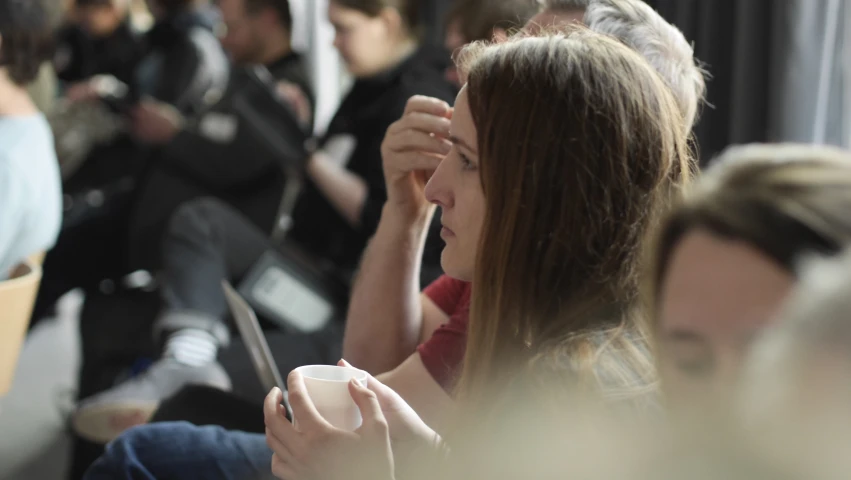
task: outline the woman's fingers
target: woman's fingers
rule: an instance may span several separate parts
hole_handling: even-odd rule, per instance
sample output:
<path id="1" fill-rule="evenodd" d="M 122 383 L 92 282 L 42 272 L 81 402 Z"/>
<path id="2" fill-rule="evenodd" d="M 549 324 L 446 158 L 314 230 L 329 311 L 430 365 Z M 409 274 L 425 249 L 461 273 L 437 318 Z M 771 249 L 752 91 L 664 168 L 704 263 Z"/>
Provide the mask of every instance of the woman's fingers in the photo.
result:
<path id="1" fill-rule="evenodd" d="M 349 383 L 348 388 L 351 396 L 360 411 L 363 422 L 363 426 L 369 428 L 371 432 L 379 433 L 388 431 L 387 421 L 382 411 L 381 406 L 375 393 L 362 385 L 353 378 Z"/>
<path id="2" fill-rule="evenodd" d="M 313 431 L 332 427 L 321 416 L 310 398 L 305 385 L 303 376 L 297 371 L 292 371 L 288 377 L 288 399 L 293 415 L 294 420 L 297 420 L 301 430 Z"/>
<path id="3" fill-rule="evenodd" d="M 267 426 L 265 434 L 267 446 L 282 459 L 288 462 L 292 462 L 294 458 L 292 453 L 271 431 Z"/>
<path id="4" fill-rule="evenodd" d="M 408 151 L 420 151 L 434 154 L 444 156 L 450 152 L 452 145 L 448 140 L 415 130 L 406 130 L 396 134 L 387 140 L 385 147 L 395 152 Z"/>
<path id="5" fill-rule="evenodd" d="M 283 413 L 280 405 L 283 398 L 282 392 L 276 386 L 267 396 L 264 402 L 264 419 L 267 430 L 269 432 L 279 440 L 286 446 L 291 442 L 297 441 L 297 433 L 292 424 L 288 421 Z"/>
<path id="6" fill-rule="evenodd" d="M 451 121 L 446 118 L 419 112 L 414 112 L 403 117 L 399 120 L 395 122 L 388 128 L 387 133 L 388 136 L 407 130 L 417 130 L 425 133 L 437 135 L 445 138 L 450 135 Z"/>
<path id="7" fill-rule="evenodd" d="M 297 480 L 298 478 L 296 473 L 289 464 L 276 454 L 273 454 L 272 458 L 271 467 L 272 472 L 275 477 L 281 480 Z"/>
<path id="8" fill-rule="evenodd" d="M 404 113 L 404 115 L 414 112 L 421 112 L 442 117 L 446 117 L 450 115 L 452 109 L 448 103 L 442 100 L 430 97 L 419 95 L 415 95 L 408 100 Z"/>

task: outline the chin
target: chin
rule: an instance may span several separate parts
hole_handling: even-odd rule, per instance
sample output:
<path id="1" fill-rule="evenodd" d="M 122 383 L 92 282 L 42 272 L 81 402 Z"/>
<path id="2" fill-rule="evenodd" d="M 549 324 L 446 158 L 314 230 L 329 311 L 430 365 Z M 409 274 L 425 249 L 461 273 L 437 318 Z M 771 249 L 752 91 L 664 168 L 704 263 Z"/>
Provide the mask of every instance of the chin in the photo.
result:
<path id="1" fill-rule="evenodd" d="M 441 267 L 446 275 L 455 279 L 467 282 L 471 282 L 473 278 L 473 267 L 469 266 L 456 255 L 447 247 L 445 247 L 442 253 L 441 260 Z"/>

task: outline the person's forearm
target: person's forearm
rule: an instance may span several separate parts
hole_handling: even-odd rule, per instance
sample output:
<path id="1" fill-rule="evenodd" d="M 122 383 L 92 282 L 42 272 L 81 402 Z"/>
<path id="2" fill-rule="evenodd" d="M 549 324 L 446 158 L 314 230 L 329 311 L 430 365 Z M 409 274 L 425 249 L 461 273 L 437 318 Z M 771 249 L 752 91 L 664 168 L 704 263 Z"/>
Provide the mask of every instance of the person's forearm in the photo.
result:
<path id="1" fill-rule="evenodd" d="M 361 178 L 335 163 L 321 152 L 316 152 L 307 163 L 307 174 L 325 197 L 338 212 L 354 227 L 359 226 L 361 214 L 367 198 L 368 188 L 366 182 Z"/>
<path id="2" fill-rule="evenodd" d="M 385 205 L 377 232 L 366 250 L 352 294 L 347 319 L 343 350 L 344 358 L 353 364 L 374 374 L 379 374 L 394 369 L 415 351 L 419 340 L 423 317 L 419 278 L 421 259 L 428 227 L 435 209 L 430 206 L 415 214 L 402 212 Z"/>

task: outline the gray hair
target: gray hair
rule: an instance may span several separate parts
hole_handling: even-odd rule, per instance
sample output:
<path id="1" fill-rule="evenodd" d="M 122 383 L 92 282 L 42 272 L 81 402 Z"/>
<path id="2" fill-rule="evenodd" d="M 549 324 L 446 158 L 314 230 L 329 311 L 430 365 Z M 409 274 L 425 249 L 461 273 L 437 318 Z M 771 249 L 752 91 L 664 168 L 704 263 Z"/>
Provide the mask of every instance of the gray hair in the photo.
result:
<path id="1" fill-rule="evenodd" d="M 667 21 L 647 4 L 640 0 L 547 0 L 546 6 L 562 4 L 587 4 L 584 23 L 593 31 L 615 37 L 641 54 L 661 76 L 673 94 L 689 130 L 693 127 L 698 115 L 698 111 L 706 93 L 705 72 L 694 59 L 694 50 L 681 31 Z"/>

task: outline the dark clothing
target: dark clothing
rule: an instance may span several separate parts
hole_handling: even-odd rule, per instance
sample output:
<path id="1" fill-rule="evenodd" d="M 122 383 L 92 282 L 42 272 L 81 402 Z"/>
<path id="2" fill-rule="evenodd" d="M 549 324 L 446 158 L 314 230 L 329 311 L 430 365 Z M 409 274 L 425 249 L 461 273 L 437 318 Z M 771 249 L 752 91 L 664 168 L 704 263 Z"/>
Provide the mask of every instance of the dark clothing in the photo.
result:
<path id="1" fill-rule="evenodd" d="M 170 16 L 158 23 L 145 35 L 145 56 L 136 68 L 131 89 L 132 95 L 139 97 L 149 96 L 174 106 L 184 114 L 189 115 L 199 112 L 208 104 L 210 95 L 220 95 L 226 88 L 230 64 L 214 32 L 217 22 L 217 15 L 213 9 L 201 8 Z"/>
<path id="2" fill-rule="evenodd" d="M 198 197 L 213 196 L 221 199 L 234 207 L 266 232 L 270 232 L 282 195 L 284 179 L 279 159 L 260 144 L 234 105 L 235 96 L 245 89 L 249 78 L 246 69 L 236 69 L 233 74 L 227 90 L 221 100 L 190 121 L 188 126 L 157 154 L 154 163 L 141 183 L 134 211 L 130 219 L 131 262 L 137 266 L 151 269 L 158 268 L 161 254 L 159 247 L 169 219 L 181 204 Z M 304 62 L 300 56 L 294 53 L 266 66 L 274 81 L 287 81 L 299 87 L 312 102 L 313 96 Z M 261 112 L 273 124 L 273 116 L 282 114 L 273 104 Z"/>
<path id="3" fill-rule="evenodd" d="M 228 308 L 220 286 L 223 278 L 235 284 L 245 276 L 256 261 L 268 249 L 273 248 L 266 233 L 258 229 L 231 207 L 216 199 L 207 198 L 185 204 L 175 214 L 164 238 L 162 281 L 161 293 L 166 311 L 159 323 L 158 329 L 174 331 L 186 326 L 208 330 L 224 344 L 229 340 L 229 330 L 222 320 L 228 317 Z M 180 312 L 179 316 L 170 315 L 171 312 Z"/>
<path id="4" fill-rule="evenodd" d="M 339 135 L 351 135 L 356 143 L 347 165 L 348 169 L 365 180 L 369 189 L 360 228 L 352 228 L 315 186 L 309 180 L 293 214 L 293 227 L 288 238 L 310 257 L 318 270 L 331 281 L 348 287 L 351 275 L 368 239 L 375 232 L 386 195 L 380 148 L 387 128 L 403 114 L 408 99 L 414 95 L 430 95 L 450 101 L 454 89 L 441 77 L 445 60 L 439 60 L 423 49 L 391 71 L 374 78 L 358 80 L 342 104 L 330 125 L 322 144 Z M 202 199 L 184 205 L 173 219 L 169 230 L 164 237 L 163 256 L 163 296 L 166 306 L 159 328 L 168 331 L 187 327 L 208 329 L 226 344 L 227 330 L 222 321 L 228 315 L 220 284 L 222 278 L 237 284 L 265 251 L 278 249 L 269 240 L 269 229 L 257 229 L 257 224 L 220 200 Z M 424 268 L 427 282 L 434 279 L 434 268 Z M 437 261 L 423 261 L 426 267 Z"/>
<path id="5" fill-rule="evenodd" d="M 57 35 L 57 47 L 54 64 L 59 79 L 65 82 L 74 83 L 102 74 L 111 75 L 123 82 L 129 84 L 133 82 L 135 69 L 144 54 L 143 38 L 134 31 L 128 22 L 123 22 L 110 36 L 103 38 L 93 38 L 77 26 L 73 25 L 61 29 Z"/>
<path id="6" fill-rule="evenodd" d="M 149 95 L 160 101 L 173 105 L 186 115 L 196 112 L 210 99 L 210 93 L 223 92 L 227 82 L 229 63 L 213 31 L 215 19 L 207 8 L 179 14 L 162 21 L 147 34 L 144 57 L 134 70 L 133 80 L 129 85 L 133 96 Z M 131 191 L 122 193 L 120 198 L 105 197 L 103 207 L 93 208 L 87 224 L 63 229 L 55 247 L 46 257 L 42 282 L 33 316 L 36 321 L 51 308 L 59 296 L 76 287 L 91 288 L 97 284 L 99 278 L 114 278 L 136 269 L 128 257 L 128 219 L 135 196 L 131 186 Z M 129 180 L 133 185 L 149 166 L 150 149 L 138 145 L 127 136 L 121 136 L 112 143 L 96 150 L 94 154 L 71 180 L 84 191 L 94 187 L 104 187 L 108 190 Z M 79 193 L 73 188 L 65 188 L 68 194 Z"/>
<path id="7" fill-rule="evenodd" d="M 293 214 L 294 227 L 290 237 L 315 255 L 332 261 L 342 270 L 352 272 L 356 266 L 368 240 L 376 230 L 386 195 L 380 148 L 388 127 L 402 116 L 408 99 L 415 95 L 427 95 L 453 103 L 456 90 L 442 77 L 447 59 L 434 50 L 425 47 L 391 71 L 373 78 L 357 80 L 332 121 L 323 142 L 339 135 L 353 135 L 356 145 L 346 168 L 366 181 L 368 192 L 358 228 L 352 227 L 329 202 L 314 184 L 307 182 L 306 189 Z"/>

